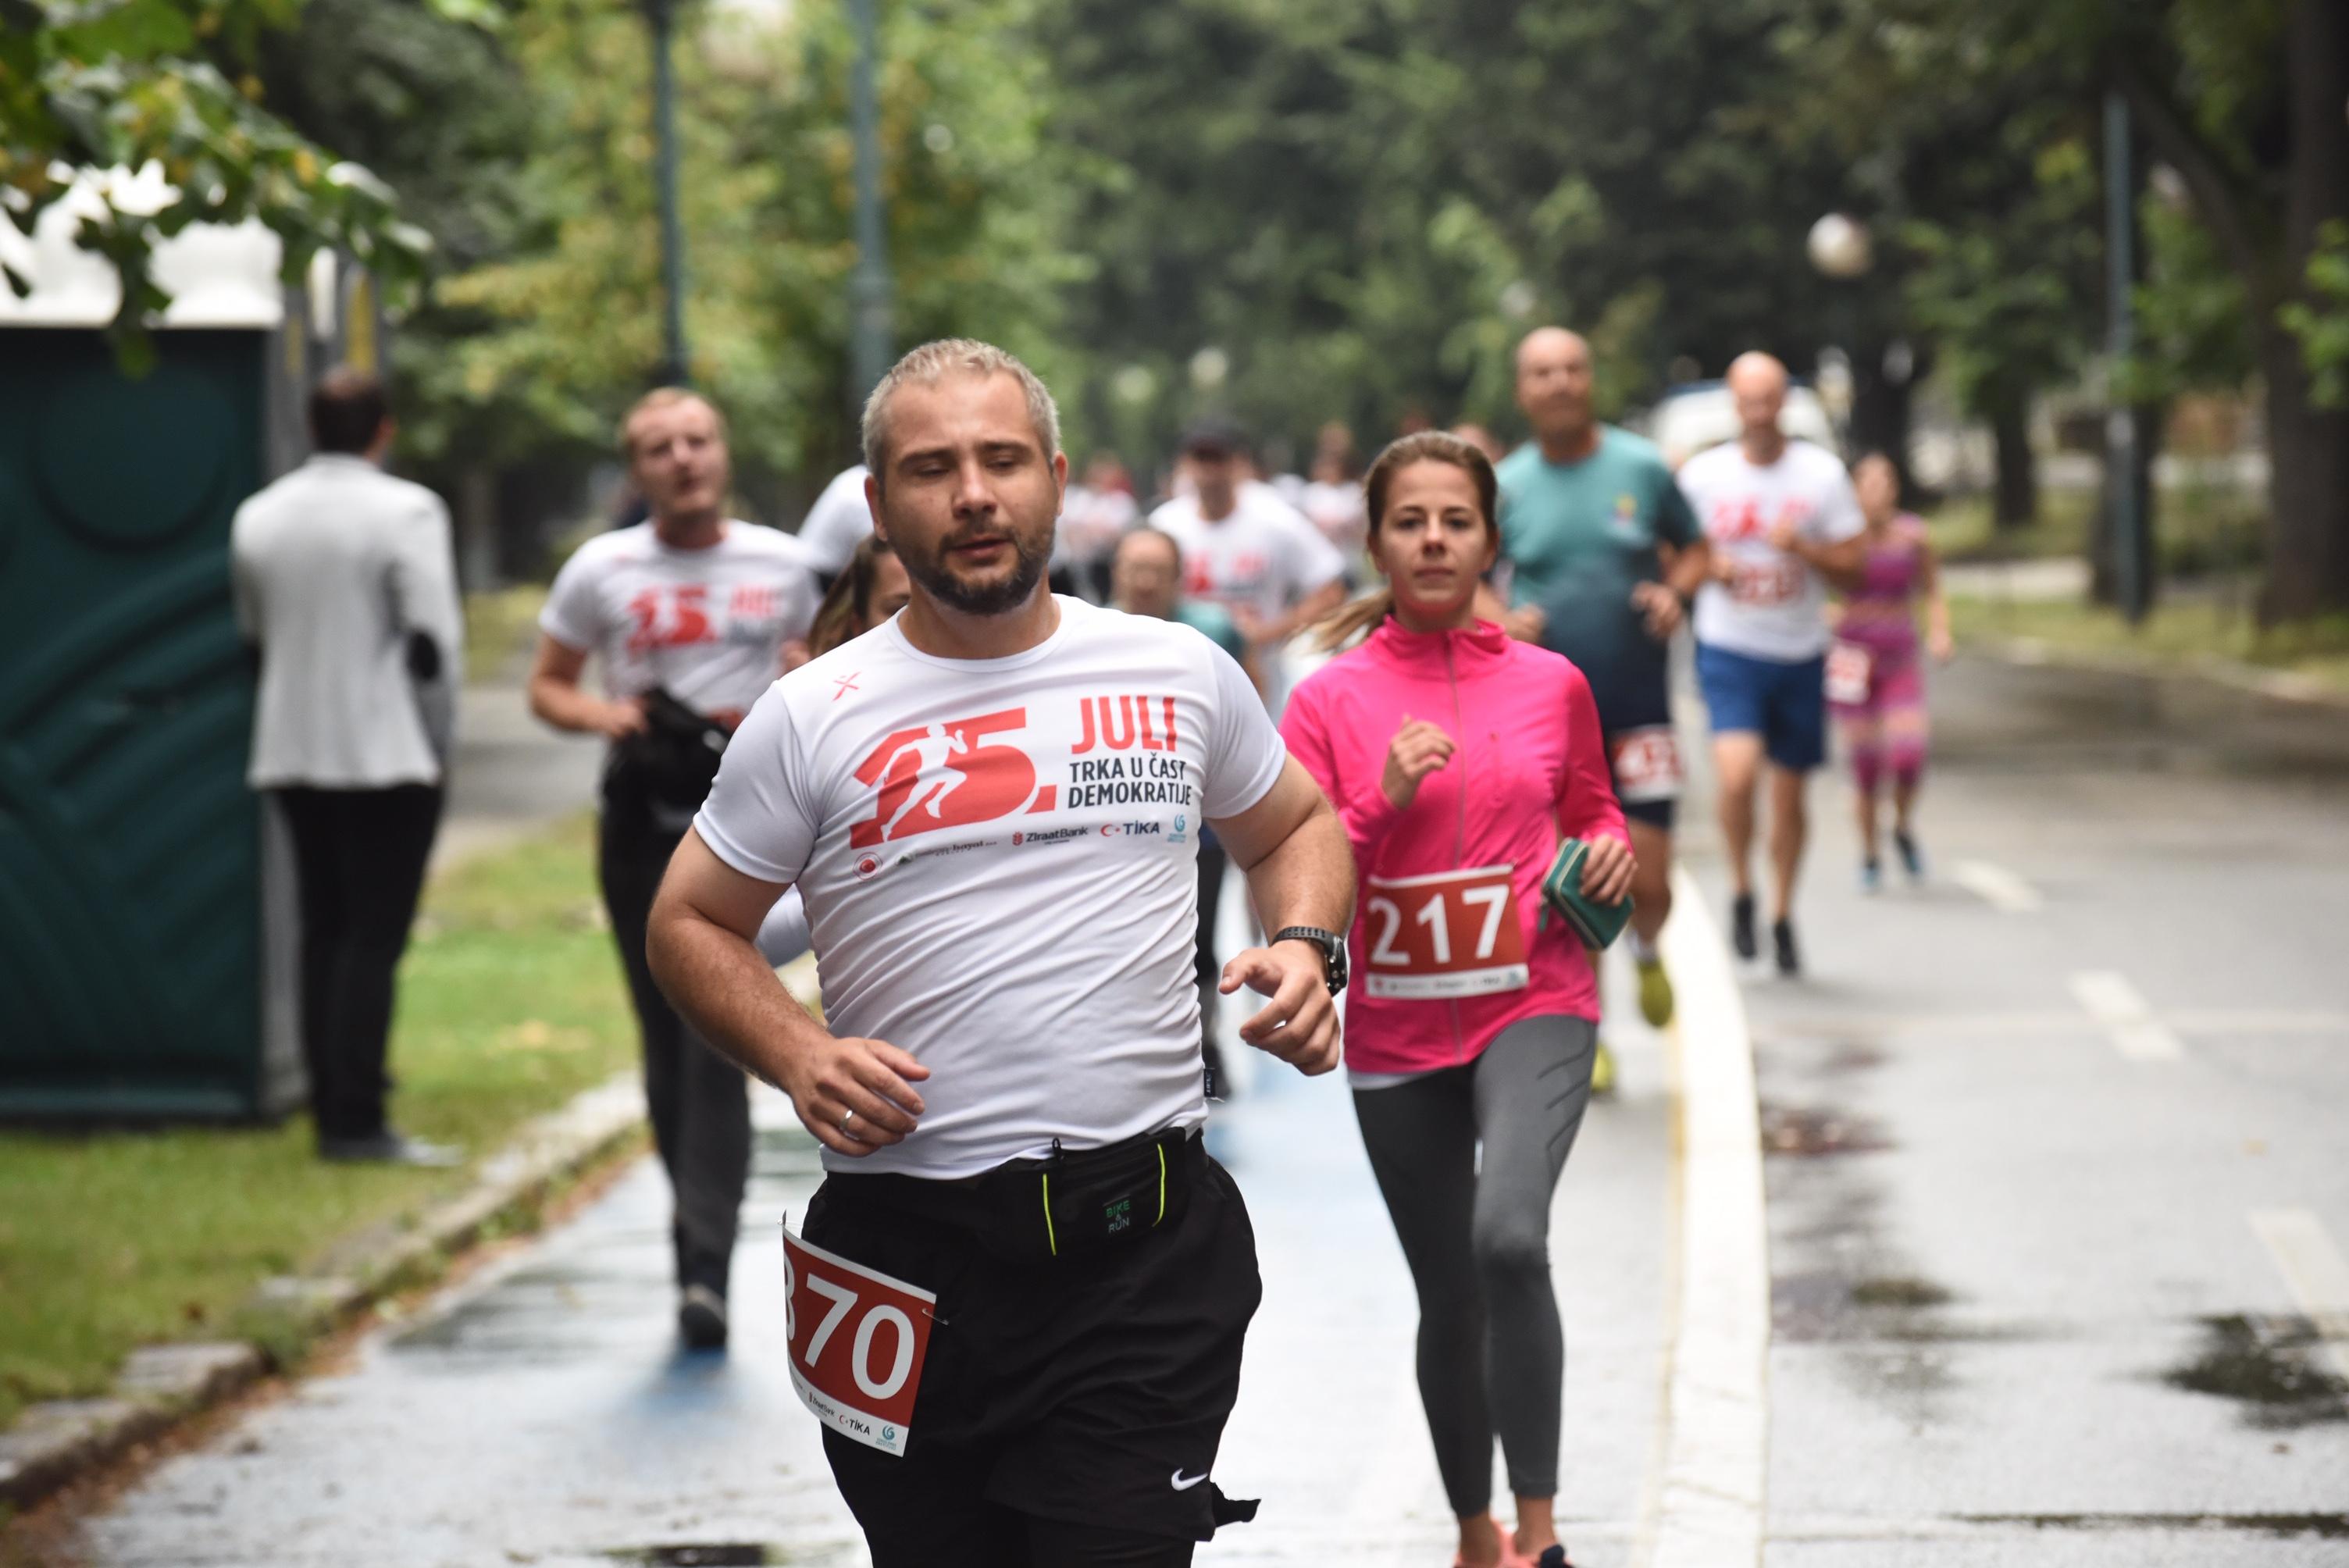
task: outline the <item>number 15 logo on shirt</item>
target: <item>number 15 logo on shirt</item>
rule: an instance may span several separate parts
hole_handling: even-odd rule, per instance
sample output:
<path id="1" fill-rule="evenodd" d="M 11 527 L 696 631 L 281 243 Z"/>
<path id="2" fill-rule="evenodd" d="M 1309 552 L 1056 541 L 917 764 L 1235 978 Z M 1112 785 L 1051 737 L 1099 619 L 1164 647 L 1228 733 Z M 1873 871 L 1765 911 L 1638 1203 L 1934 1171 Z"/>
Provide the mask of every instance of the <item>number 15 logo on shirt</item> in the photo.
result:
<path id="1" fill-rule="evenodd" d="M 1363 916 L 1368 944 L 1365 985 L 1367 995 L 1374 998 L 1444 999 L 1523 989 L 1530 978 L 1510 865 L 1400 878 L 1368 878 Z"/>

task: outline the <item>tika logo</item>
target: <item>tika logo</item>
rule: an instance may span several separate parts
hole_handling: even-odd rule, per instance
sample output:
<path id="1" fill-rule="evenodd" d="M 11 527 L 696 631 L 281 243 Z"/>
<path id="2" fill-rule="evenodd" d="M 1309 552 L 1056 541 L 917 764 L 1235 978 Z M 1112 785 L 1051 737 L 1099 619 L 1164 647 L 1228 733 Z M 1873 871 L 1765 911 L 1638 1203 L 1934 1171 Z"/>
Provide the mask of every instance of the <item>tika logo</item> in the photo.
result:
<path id="1" fill-rule="evenodd" d="M 990 737 L 1026 728 L 1027 710 L 1022 707 L 899 730 L 883 738 L 854 772 L 859 782 L 878 788 L 873 815 L 852 825 L 848 845 L 860 850 L 897 839 L 995 820 L 1019 811 L 1040 812 L 1054 810 L 1058 792 L 1053 785 L 1038 786 L 1033 760 L 1017 746 L 990 742 Z"/>

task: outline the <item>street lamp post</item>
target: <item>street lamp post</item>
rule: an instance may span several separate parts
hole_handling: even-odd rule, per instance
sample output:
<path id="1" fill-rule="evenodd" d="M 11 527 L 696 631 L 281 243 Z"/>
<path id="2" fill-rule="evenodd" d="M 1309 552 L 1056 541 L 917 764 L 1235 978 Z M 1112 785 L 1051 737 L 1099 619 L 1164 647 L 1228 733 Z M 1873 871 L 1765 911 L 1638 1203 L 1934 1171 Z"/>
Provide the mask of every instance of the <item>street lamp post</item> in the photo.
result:
<path id="1" fill-rule="evenodd" d="M 851 282 L 853 392 L 858 406 L 887 370 L 893 356 L 892 295 L 882 190 L 878 118 L 876 0 L 850 0 L 849 10 L 856 41 L 850 104 L 854 144 L 854 230 L 858 256 Z"/>
<path id="2" fill-rule="evenodd" d="M 658 380 L 665 385 L 687 385 L 689 380 L 689 363 L 683 320 L 684 278 L 683 239 L 678 207 L 675 91 L 672 49 L 674 10 L 678 0 L 641 0 L 652 34 L 656 148 L 655 180 L 660 226 L 662 286 L 664 293 L 664 348 Z"/>
<path id="3" fill-rule="evenodd" d="M 2123 617 L 2133 625 L 2142 623 L 2151 602 L 2150 545 L 2146 470 L 2138 448 L 2141 434 L 2137 411 L 2114 396 L 2106 418 L 2107 500 L 2116 594 Z M 2106 201 L 2108 312 L 2107 342 L 2112 384 L 2116 387 L 2134 352 L 2133 292 L 2137 281 L 2134 141 L 2129 105 L 2116 88 L 2106 94 L 2104 117 Z"/>
<path id="4" fill-rule="evenodd" d="M 1836 416 L 1847 441 L 1856 382 L 1857 330 L 1854 305 L 1854 284 L 1872 267 L 1872 246 L 1868 230 L 1860 222 L 1837 211 L 1820 217 L 1808 232 L 1806 249 L 1815 269 L 1830 283 L 1832 331 L 1836 358 L 1839 360 L 1844 382 Z M 1821 385 L 1822 401 L 1826 401 L 1828 389 Z M 1821 355 L 1823 372 L 1827 356 Z"/>

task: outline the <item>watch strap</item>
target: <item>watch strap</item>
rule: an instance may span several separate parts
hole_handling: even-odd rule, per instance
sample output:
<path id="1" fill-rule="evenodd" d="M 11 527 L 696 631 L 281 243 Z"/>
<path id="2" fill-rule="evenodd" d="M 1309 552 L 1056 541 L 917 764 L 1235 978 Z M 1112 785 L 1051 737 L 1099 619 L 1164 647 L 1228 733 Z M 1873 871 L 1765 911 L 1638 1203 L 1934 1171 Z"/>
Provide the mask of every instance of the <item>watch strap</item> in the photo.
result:
<path id="1" fill-rule="evenodd" d="M 1281 928 L 1269 939 L 1275 943 L 1295 940 L 1309 942 L 1319 950 L 1323 957 L 1325 983 L 1334 994 L 1342 987 L 1341 975 L 1343 939 L 1336 934 L 1320 928 L 1299 925 Z"/>

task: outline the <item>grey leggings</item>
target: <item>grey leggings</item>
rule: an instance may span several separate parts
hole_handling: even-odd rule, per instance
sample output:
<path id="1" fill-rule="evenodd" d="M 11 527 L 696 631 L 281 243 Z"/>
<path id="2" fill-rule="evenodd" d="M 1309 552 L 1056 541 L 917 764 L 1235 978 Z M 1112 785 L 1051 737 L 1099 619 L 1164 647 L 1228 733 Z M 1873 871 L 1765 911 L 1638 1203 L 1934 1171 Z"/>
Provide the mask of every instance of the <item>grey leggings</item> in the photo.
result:
<path id="1" fill-rule="evenodd" d="M 1596 1025 L 1580 1018 L 1552 1016 L 1524 1020 L 1507 1028 L 1475 1061 L 1382 1088 L 1355 1090 L 1353 1099 L 1366 1147 L 1416 1286 L 1420 1307 L 1416 1370 L 1443 1481 L 1456 1516 L 1477 1517 L 1489 1510 L 1493 1441 L 1498 1431 L 1514 1494 L 1546 1499 L 1557 1493 L 1564 1339 L 1549 1274 L 1547 1243 L 1551 1199 L 1587 1108 L 1595 1052 Z"/>

